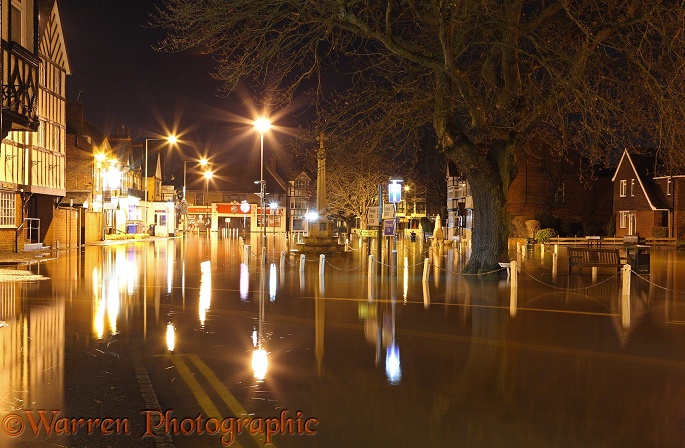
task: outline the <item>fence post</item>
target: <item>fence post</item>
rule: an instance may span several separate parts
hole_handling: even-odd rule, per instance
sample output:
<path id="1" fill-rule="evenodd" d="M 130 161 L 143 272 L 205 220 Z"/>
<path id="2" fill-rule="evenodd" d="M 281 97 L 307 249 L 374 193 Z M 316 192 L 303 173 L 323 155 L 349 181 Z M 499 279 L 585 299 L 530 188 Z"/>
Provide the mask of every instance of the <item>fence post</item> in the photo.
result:
<path id="1" fill-rule="evenodd" d="M 622 289 L 621 300 L 622 322 L 623 327 L 625 328 L 629 327 L 630 323 L 630 298 L 631 276 L 631 267 L 629 264 L 625 264 L 622 268 Z"/>
<path id="2" fill-rule="evenodd" d="M 423 277 L 422 282 L 425 283 L 428 281 L 430 270 L 429 272 L 430 260 L 429 258 L 425 258 L 424 263 Z"/>

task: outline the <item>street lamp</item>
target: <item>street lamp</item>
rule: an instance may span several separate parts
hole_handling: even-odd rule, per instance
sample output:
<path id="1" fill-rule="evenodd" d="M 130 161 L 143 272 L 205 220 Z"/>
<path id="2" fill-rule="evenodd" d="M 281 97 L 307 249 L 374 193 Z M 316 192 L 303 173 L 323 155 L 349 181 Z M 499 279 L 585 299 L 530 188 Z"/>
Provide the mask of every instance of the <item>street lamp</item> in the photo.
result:
<path id="1" fill-rule="evenodd" d="M 266 118 L 262 117 L 255 120 L 254 125 L 255 128 L 260 134 L 260 204 L 262 211 L 263 243 L 263 247 L 266 247 L 266 221 L 265 198 L 265 191 L 266 189 L 263 171 L 264 165 L 264 133 L 270 129 L 272 123 Z"/>
<path id="2" fill-rule="evenodd" d="M 151 141 L 165 141 L 170 144 L 175 144 L 178 140 L 175 135 L 171 135 L 165 138 L 146 138 L 145 141 L 145 173 L 144 171 L 145 177 L 144 181 L 145 183 L 145 218 L 144 225 L 147 225 L 147 211 L 149 198 L 148 183 L 148 143 Z"/>
<path id="3" fill-rule="evenodd" d="M 206 216 L 209 216 L 209 212 L 208 191 L 209 180 L 213 177 L 213 172 L 210 170 L 208 170 L 204 172 L 203 176 L 205 177 L 206 183 L 206 193 L 205 198 L 206 212 Z M 209 227 L 207 227 L 207 231 L 209 231 Z M 205 160 L 205 166 L 206 164 L 206 159 L 202 159 Z M 210 221 L 210 226 L 211 224 L 211 219 Z"/>

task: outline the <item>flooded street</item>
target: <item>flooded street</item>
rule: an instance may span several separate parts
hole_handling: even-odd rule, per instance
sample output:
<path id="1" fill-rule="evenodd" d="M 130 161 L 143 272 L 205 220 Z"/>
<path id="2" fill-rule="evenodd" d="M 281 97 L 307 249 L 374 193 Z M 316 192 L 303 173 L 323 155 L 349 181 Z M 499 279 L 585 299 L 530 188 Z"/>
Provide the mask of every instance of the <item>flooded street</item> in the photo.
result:
<path id="1" fill-rule="evenodd" d="M 651 248 L 650 273 L 632 274 L 629 296 L 624 296 L 622 276 L 612 268 L 567 272 L 566 248 L 560 247 L 557 263 L 551 250 L 524 252 L 514 295 L 506 269 L 484 277 L 459 275 L 467 257 L 451 247 L 435 251 L 419 242 L 397 242 L 398 270 L 368 258 L 368 247 L 354 244 L 352 253 L 321 258 L 280 255 L 288 249 L 281 236 L 267 235 L 267 263 L 260 262 L 258 234 L 244 247 L 237 237 L 222 238 L 193 234 L 186 237 L 103 246 L 91 246 L 27 268 L 45 279 L 28 281 L 0 276 L 0 447 L 218 447 L 222 446 L 337 447 L 348 446 L 527 447 L 680 447 L 685 439 L 685 252 Z"/>

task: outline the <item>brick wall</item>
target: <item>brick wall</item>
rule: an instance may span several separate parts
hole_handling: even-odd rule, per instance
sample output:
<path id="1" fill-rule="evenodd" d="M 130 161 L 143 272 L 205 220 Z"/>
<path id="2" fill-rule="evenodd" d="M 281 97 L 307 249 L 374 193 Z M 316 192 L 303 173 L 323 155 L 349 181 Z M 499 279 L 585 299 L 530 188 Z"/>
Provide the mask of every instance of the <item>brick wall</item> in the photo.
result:
<path id="1" fill-rule="evenodd" d="M 67 248 L 78 247 L 79 243 L 79 209 L 59 208 L 54 211 L 52 222 L 48 229 L 46 236 L 44 240 L 44 244 L 57 248 Z"/>
<path id="2" fill-rule="evenodd" d="M 549 214 L 562 221 L 591 224 L 596 227 L 602 227 L 610 220 L 612 213 L 612 187 L 610 178 L 602 177 L 588 184 L 582 183 L 578 176 L 578 166 L 568 160 L 558 160 L 552 155 L 537 157 L 519 155 L 518 174 L 510 187 L 507 202 L 507 210 L 510 216 L 521 216 L 527 219 L 533 219 L 539 215 Z M 563 196 L 559 188 L 563 183 Z"/>

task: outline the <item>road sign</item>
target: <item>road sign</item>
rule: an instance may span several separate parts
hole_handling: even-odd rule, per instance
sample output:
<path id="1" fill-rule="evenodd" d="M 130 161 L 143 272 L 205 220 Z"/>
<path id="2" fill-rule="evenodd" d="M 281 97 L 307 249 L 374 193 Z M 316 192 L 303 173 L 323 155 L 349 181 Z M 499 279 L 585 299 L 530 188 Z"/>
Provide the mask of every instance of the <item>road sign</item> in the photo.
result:
<path id="1" fill-rule="evenodd" d="M 394 204 L 390 203 L 391 204 L 383 204 L 383 219 L 394 219 L 395 217 L 395 208 Z"/>
<path id="2" fill-rule="evenodd" d="M 401 201 L 401 197 L 402 185 L 399 183 L 390 183 L 388 186 L 388 194 L 389 202 L 394 203 L 400 202 Z"/>
<path id="3" fill-rule="evenodd" d="M 393 219 L 391 220 L 384 220 L 384 236 L 394 236 L 395 234 L 395 220 Z"/>
<path id="4" fill-rule="evenodd" d="M 373 229 L 359 229 L 358 232 L 361 237 L 376 237 L 377 233 L 377 230 Z"/>
<path id="5" fill-rule="evenodd" d="M 370 226 L 379 226 L 379 207 L 377 206 L 367 207 L 367 225 Z"/>

